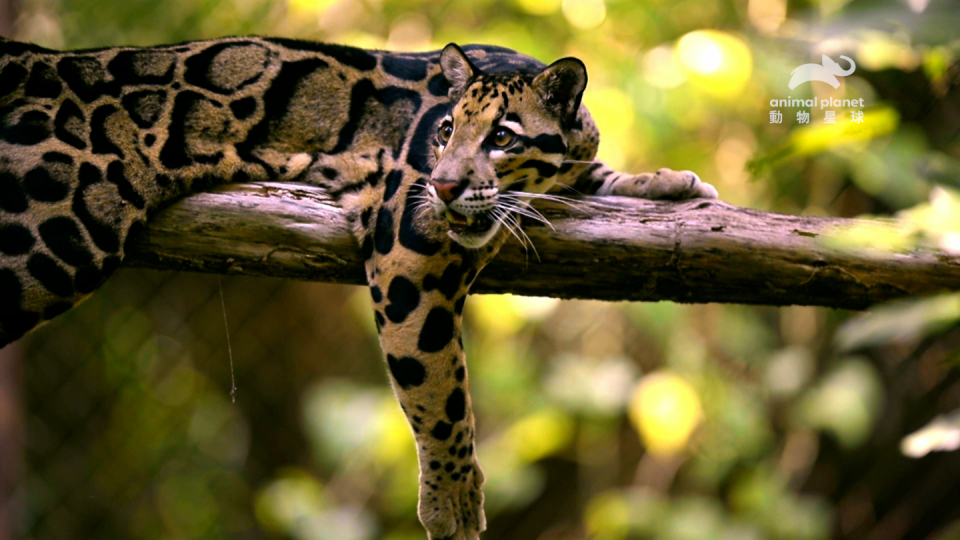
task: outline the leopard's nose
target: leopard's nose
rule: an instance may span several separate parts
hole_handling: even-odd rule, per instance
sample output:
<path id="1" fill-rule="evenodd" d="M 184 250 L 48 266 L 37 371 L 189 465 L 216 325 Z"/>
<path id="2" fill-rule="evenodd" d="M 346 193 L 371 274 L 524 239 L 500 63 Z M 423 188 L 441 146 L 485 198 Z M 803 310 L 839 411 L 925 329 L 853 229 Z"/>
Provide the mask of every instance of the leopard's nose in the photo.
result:
<path id="1" fill-rule="evenodd" d="M 460 180 L 436 179 L 431 178 L 429 181 L 434 188 L 438 196 L 443 202 L 448 204 L 461 195 L 465 190 L 468 183 L 467 179 Z"/>

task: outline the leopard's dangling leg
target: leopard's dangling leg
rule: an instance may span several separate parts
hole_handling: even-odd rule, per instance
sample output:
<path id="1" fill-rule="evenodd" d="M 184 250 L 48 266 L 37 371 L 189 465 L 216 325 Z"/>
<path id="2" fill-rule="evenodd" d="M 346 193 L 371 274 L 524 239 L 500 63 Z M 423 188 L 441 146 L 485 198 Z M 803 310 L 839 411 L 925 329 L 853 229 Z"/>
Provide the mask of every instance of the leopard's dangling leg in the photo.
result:
<path id="1" fill-rule="evenodd" d="M 421 203 L 424 179 L 396 170 L 383 174 L 375 189 L 367 189 L 343 201 L 348 214 L 357 215 L 356 230 L 361 245 L 380 341 L 396 395 L 415 435 L 420 469 L 419 517 L 431 539 L 476 540 L 486 527 L 482 489 L 484 478 L 476 457 L 475 431 L 466 362 L 461 336 L 461 315 L 468 290 L 483 266 L 495 255 L 503 241 L 501 236 L 479 250 L 469 250 L 452 241 L 445 232 L 450 228 Z"/>

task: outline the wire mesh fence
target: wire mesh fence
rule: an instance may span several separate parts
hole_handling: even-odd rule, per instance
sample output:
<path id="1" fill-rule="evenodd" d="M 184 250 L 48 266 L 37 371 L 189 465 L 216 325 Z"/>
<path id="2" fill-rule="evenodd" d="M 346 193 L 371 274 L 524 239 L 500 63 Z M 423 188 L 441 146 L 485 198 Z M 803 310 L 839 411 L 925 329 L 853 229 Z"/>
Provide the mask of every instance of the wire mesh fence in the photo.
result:
<path id="1" fill-rule="evenodd" d="M 465 332 L 480 442 L 477 450 L 487 477 L 488 539 L 640 538 L 697 539 L 939 538 L 960 515 L 960 458 L 953 453 L 912 460 L 900 453 L 901 437 L 959 403 L 960 381 L 954 368 L 960 335 L 956 329 L 898 344 L 870 347 L 859 357 L 836 355 L 830 338 L 845 315 L 821 309 L 576 302 L 485 295 L 469 299 Z M 424 537 L 416 521 L 417 469 L 412 437 L 388 387 L 365 288 L 284 281 L 125 269 L 78 308 L 3 351 L 4 361 L 17 360 L 19 374 L 3 381 L 19 395 L 20 413 L 6 403 L 5 443 L 4 467 L 19 463 L 6 508 L 14 538 L 260 538 L 402 540 Z M 692 396 L 697 408 L 691 432 L 681 432 L 683 396 Z M 657 385 L 660 398 L 637 397 Z M 649 410 L 665 410 L 667 416 L 649 417 Z"/>

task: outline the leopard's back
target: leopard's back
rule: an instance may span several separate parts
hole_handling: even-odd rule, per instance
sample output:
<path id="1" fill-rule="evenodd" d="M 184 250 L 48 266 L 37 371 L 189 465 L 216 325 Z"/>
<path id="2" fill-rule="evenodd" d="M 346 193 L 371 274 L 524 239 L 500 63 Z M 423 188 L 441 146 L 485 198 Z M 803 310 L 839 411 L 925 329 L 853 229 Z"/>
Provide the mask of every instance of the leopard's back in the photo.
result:
<path id="1" fill-rule="evenodd" d="M 120 48 L 59 52 L 0 38 L 0 347 L 67 310 L 95 290 L 120 264 L 129 232 L 155 210 L 187 193 L 226 181 L 305 179 L 306 169 L 320 157 L 333 163 L 318 180 L 331 186 L 358 177 L 359 157 L 383 160 L 426 173 L 430 158 L 427 135 L 448 107 L 448 84 L 437 64 L 439 53 L 401 54 L 294 40 L 240 37 L 149 48 Z M 536 72 L 543 64 L 505 48 L 468 46 L 487 69 Z"/>

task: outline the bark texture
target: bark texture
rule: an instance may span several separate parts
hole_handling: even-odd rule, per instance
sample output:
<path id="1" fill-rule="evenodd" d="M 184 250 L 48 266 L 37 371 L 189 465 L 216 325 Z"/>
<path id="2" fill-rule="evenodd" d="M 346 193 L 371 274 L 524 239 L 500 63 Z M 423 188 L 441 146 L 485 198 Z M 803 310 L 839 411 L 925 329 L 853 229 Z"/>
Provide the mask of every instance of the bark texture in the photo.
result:
<path id="1" fill-rule="evenodd" d="M 524 227 L 537 251 L 523 249 L 517 241 L 510 241 L 482 274 L 472 291 L 569 298 L 645 301 L 669 300 L 691 303 L 717 302 L 777 305 L 816 305 L 857 310 L 893 298 L 960 289 L 960 256 L 930 251 L 883 255 L 838 251 L 824 246 L 819 237 L 832 227 L 853 221 L 836 218 L 786 216 L 741 208 L 718 201 L 657 202 L 619 197 L 585 197 L 575 201 L 573 207 L 553 202 L 536 205 L 553 224 L 554 229 L 528 219 Z M 226 185 L 212 192 L 193 195 L 160 212 L 127 246 L 126 264 L 137 267 L 268 276 L 352 284 L 365 283 L 358 247 L 346 220 L 333 200 L 322 189 L 298 184 L 258 183 Z"/>

